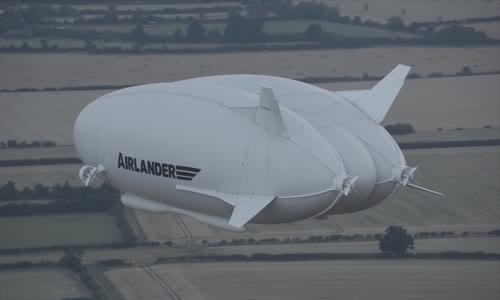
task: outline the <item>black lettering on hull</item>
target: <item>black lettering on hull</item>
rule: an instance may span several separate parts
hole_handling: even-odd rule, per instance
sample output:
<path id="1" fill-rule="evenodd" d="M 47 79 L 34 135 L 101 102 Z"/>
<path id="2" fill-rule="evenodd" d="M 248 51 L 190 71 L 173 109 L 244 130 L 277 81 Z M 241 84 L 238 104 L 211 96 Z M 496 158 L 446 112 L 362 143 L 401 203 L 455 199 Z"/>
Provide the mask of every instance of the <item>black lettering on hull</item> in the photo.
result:
<path id="1" fill-rule="evenodd" d="M 124 155 L 120 152 L 118 155 L 118 168 L 124 169 L 136 172 L 141 173 L 169 178 L 190 181 L 201 171 L 201 169 L 190 167 L 170 164 L 140 159 Z"/>

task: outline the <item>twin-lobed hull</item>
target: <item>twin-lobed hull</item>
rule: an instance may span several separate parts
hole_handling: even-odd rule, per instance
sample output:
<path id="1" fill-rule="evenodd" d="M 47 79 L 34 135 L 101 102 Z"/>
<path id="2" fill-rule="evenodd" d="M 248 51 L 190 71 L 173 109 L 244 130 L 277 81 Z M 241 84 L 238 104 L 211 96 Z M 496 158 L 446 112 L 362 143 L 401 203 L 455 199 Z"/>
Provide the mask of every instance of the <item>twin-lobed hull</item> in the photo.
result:
<path id="1" fill-rule="evenodd" d="M 187 215 L 209 224 L 232 230 L 241 230 L 246 223 L 286 223 L 314 217 L 323 218 L 331 214 L 352 212 L 373 206 L 392 195 L 400 185 L 405 185 L 415 169 L 406 168 L 404 158 L 398 146 L 376 119 L 387 112 L 389 104 L 384 111 L 377 108 L 373 115 L 362 108 L 371 106 L 363 101 L 380 98 L 380 89 L 388 89 L 388 101 L 392 102 L 402 85 L 400 78 L 410 68 L 398 67 L 371 91 L 332 93 L 307 84 L 276 77 L 252 75 L 215 76 L 170 83 L 139 86 L 117 91 L 104 96 L 89 104 L 80 114 L 75 125 L 74 136 L 77 151 L 86 165 L 80 175 L 88 184 L 96 173 L 104 173 L 106 179 L 123 192 L 122 201 L 131 207 L 157 212 L 173 212 Z"/>

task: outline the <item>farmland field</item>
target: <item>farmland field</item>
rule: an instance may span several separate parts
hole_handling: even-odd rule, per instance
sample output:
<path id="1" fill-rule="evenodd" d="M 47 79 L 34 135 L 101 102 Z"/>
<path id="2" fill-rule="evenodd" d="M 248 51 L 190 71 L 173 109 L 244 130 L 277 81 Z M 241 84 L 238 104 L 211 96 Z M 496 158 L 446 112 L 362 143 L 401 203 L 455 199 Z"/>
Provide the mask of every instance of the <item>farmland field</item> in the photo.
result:
<path id="1" fill-rule="evenodd" d="M 299 299 L 332 299 L 334 294 L 334 299 L 497 299 L 500 295 L 500 288 L 497 283 L 500 279 L 500 262 L 471 261 L 407 260 L 369 261 L 329 261 L 222 263 L 178 264 L 160 265 L 112 270 L 105 273 L 108 278 L 127 300 L 144 299 Z"/>
<path id="2" fill-rule="evenodd" d="M 0 93 L 0 140 L 5 141 L 11 138 L 21 141 L 44 140 L 48 140 L 55 141 L 58 145 L 73 144 L 73 125 L 80 111 L 90 102 L 106 92 L 107 91 L 83 91 L 79 92 L 54 92 L 32 93 Z"/>
<path id="3" fill-rule="evenodd" d="M 56 146 L 54 147 L 30 148 L 8 148 L 0 149 L 0 154 L 1 160 L 31 159 L 46 158 L 68 158 L 77 156 L 74 146 Z"/>
<path id="4" fill-rule="evenodd" d="M 26 217 L 4 217 L 0 218 L 0 249 L 16 248 L 37 247 L 56 245 L 86 245 L 96 243 L 108 243 L 117 242 L 122 240 L 122 233 L 116 222 L 115 217 L 105 213 L 96 213 L 78 214 L 39 215 Z"/>
<path id="5" fill-rule="evenodd" d="M 369 1 L 363 0 L 322 0 L 316 2 L 323 2 L 331 6 L 338 6 L 342 15 L 359 16 L 364 20 L 371 20 L 383 23 L 389 18 L 393 16 L 401 16 L 406 23 L 416 22 L 427 22 L 443 20 L 457 20 L 469 18 L 491 17 L 500 15 L 500 0 L 422 0 L 418 1 L 408 0 L 373 0 Z M 365 11 L 364 7 L 365 2 L 369 5 Z M 295 0 L 296 3 L 301 1 Z"/>
<path id="6" fill-rule="evenodd" d="M 500 47 L 470 47 L 465 48 L 445 47 L 386 47 L 380 48 L 300 51 L 252 52 L 247 53 L 155 55 L 91 55 L 78 53 L 48 54 L 0 54 L 0 85 L 1 89 L 60 87 L 69 86 L 135 84 L 172 81 L 202 76 L 238 73 L 275 75 L 292 78 L 331 76 L 344 77 L 342 76 L 384 75 L 399 63 L 413 66 L 412 72 L 425 76 L 431 73 L 453 74 L 462 71 L 462 67 L 468 66 L 475 72 L 500 71 Z M 46 76 L 46 70 L 51 70 L 51 76 Z"/>
<path id="7" fill-rule="evenodd" d="M 409 123 L 413 125 L 417 131 L 434 131 L 439 128 L 447 129 L 466 128 L 481 128 L 488 125 L 495 127 L 500 127 L 500 87 L 500 75 L 486 75 L 481 76 L 428 79 L 407 80 L 404 86 L 383 122 L 384 124 Z M 329 90 L 339 90 L 368 89 L 374 86 L 377 82 L 353 82 L 351 83 L 335 83 L 317 84 L 323 88 Z"/>
<path id="8" fill-rule="evenodd" d="M 31 300 L 47 300 L 91 297 L 91 295 L 87 288 L 81 283 L 77 275 L 68 270 L 60 268 L 33 268 L 31 269 L 16 269 L 5 271 L 0 271 L 0 298 L 4 300 L 12 300 L 16 299 Z"/>
<path id="9" fill-rule="evenodd" d="M 411 123 L 417 131 L 434 131 L 438 128 L 448 129 L 463 128 L 481 128 L 486 125 L 500 127 L 499 113 L 500 109 L 500 87 L 498 83 L 500 79 L 500 75 L 486 75 L 464 77 L 408 80 L 405 84 L 400 95 L 384 120 L 384 124 L 405 123 Z M 53 140 L 59 145 L 73 145 L 73 125 L 80 111 L 89 102 L 110 91 L 49 92 L 30 92 L 0 93 L 0 141 L 15 139 L 19 141 L 46 140 Z M 372 87 L 376 82 L 354 82 L 350 83 L 334 83 L 318 84 L 318 86 L 331 90 L 367 89 Z"/>

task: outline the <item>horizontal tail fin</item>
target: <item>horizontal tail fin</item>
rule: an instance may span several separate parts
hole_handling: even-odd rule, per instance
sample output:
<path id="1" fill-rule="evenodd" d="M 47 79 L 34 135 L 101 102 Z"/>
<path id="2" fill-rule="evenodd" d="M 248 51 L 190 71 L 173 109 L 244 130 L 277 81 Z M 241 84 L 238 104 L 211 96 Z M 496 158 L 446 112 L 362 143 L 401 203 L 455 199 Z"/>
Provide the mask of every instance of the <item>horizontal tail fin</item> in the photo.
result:
<path id="1" fill-rule="evenodd" d="M 379 123 L 383 120 L 402 87 L 405 79 L 412 67 L 400 64 L 389 73 L 368 92 L 366 96 L 357 103 L 358 107 L 370 116 L 374 120 Z"/>

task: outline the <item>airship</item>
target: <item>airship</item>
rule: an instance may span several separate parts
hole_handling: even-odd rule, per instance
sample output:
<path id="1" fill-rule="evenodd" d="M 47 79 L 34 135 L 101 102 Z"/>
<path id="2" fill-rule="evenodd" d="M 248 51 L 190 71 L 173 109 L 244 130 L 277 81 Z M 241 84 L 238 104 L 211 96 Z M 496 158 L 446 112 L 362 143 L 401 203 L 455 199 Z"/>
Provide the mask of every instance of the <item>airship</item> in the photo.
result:
<path id="1" fill-rule="evenodd" d="M 331 215 L 351 213 L 373 207 L 392 196 L 404 186 L 439 195 L 443 194 L 417 185 L 412 177 L 417 168 L 408 166 L 398 145 L 381 123 L 402 87 L 411 67 L 398 65 L 370 90 L 362 90 L 333 92 L 305 83 L 285 78 L 262 75 L 227 75 L 203 77 L 173 82 L 141 85 L 114 91 L 99 98 L 89 104 L 80 112 L 74 127 L 74 141 L 77 152 L 84 164 L 78 175 L 86 186 L 100 177 L 120 190 L 122 203 L 127 207 L 158 213 L 175 213 L 191 217 L 206 224 L 237 232 L 244 231 L 248 223 L 269 224 L 293 222 L 310 218 L 325 219 Z"/>

